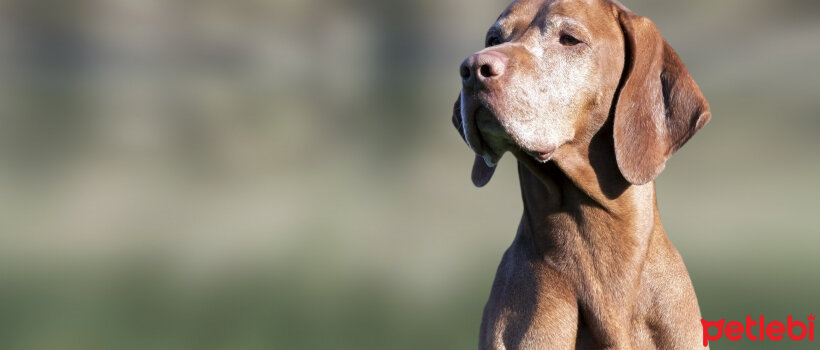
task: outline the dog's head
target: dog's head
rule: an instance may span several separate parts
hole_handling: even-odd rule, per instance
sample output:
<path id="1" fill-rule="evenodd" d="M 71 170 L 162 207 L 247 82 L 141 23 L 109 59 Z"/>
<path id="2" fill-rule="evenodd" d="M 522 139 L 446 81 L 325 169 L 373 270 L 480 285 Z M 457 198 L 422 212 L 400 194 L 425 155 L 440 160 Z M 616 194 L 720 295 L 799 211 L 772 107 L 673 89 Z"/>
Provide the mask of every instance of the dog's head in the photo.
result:
<path id="1" fill-rule="evenodd" d="M 608 118 L 613 118 L 614 155 L 621 173 L 632 184 L 642 184 L 652 181 L 662 170 L 668 158 L 711 118 L 708 103 L 675 52 L 668 45 L 650 20 L 636 15 L 614 0 L 520 0 L 512 3 L 491 27 L 486 36 L 486 48 L 468 57 L 461 65 L 462 90 L 454 108 L 453 123 L 476 155 L 472 178 L 477 187 L 488 182 L 501 156 L 509 150 L 518 156 L 533 157 L 542 162 L 549 161 L 556 150 L 585 140 L 597 132 Z"/>

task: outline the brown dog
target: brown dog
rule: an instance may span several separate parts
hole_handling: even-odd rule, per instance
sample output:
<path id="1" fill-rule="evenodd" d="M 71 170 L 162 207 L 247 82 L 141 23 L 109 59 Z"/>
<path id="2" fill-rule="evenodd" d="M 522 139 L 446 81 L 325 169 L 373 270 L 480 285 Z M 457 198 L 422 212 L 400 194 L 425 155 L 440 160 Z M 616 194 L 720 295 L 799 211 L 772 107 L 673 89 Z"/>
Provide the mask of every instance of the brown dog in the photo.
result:
<path id="1" fill-rule="evenodd" d="M 657 209 L 653 180 L 664 168 L 666 160 L 711 118 L 708 103 L 680 60 L 649 19 L 638 16 L 613 0 L 520 0 L 512 3 L 490 29 L 486 37 L 487 47 L 465 59 L 460 68 L 463 87 L 453 115 L 454 124 L 476 155 L 471 178 L 479 188 L 488 182 L 502 153 L 511 152 L 517 159 L 524 211 L 514 242 L 502 258 L 482 320 L 479 344 L 480 349 L 702 349 L 700 311 L 686 268 L 664 232 Z"/>

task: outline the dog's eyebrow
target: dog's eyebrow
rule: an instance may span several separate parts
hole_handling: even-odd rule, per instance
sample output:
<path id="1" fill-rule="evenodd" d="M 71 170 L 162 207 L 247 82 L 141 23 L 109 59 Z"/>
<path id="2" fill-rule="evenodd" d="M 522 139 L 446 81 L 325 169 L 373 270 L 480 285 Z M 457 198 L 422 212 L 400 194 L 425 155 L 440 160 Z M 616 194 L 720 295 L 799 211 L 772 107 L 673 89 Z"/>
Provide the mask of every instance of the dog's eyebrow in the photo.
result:
<path id="1" fill-rule="evenodd" d="M 542 29 L 545 29 L 549 27 L 556 27 L 573 26 L 584 27 L 581 23 L 573 18 L 559 15 L 555 15 L 548 19 L 544 18 L 542 25 L 543 25 Z"/>
<path id="2" fill-rule="evenodd" d="M 585 37 L 589 37 L 589 32 L 585 25 L 575 19 L 570 17 L 561 16 L 557 16 L 547 20 L 546 20 L 541 28 L 542 33 L 545 32 L 550 28 L 554 28 L 560 30 L 567 30 L 573 34 L 577 35 L 581 35 Z"/>

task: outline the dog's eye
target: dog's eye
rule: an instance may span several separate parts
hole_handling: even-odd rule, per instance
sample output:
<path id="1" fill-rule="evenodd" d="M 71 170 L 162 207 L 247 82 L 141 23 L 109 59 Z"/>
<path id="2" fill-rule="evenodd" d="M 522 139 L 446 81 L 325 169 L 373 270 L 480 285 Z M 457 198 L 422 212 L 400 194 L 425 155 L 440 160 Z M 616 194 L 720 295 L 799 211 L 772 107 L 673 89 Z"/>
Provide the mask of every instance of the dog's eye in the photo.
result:
<path id="1" fill-rule="evenodd" d="M 562 34 L 560 37 L 559 41 L 562 45 L 567 46 L 573 46 L 578 44 L 582 42 L 581 41 L 574 37 L 570 35 L 566 34 Z"/>
<path id="2" fill-rule="evenodd" d="M 501 39 L 496 35 L 489 35 L 486 40 L 485 42 L 485 46 L 488 47 L 495 46 L 501 44 Z"/>

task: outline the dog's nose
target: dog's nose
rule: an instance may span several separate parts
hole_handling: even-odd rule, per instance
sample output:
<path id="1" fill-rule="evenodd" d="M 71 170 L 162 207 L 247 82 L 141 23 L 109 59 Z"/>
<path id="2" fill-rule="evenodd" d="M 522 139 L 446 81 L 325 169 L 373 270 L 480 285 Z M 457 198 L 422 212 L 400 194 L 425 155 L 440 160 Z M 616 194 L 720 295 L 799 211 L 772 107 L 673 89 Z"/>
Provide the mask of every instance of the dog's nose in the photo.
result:
<path id="1" fill-rule="evenodd" d="M 460 74 L 464 87 L 481 87 L 489 81 L 503 75 L 506 64 L 506 58 L 499 53 L 489 51 L 476 53 L 472 55 L 463 61 L 460 67 Z"/>

